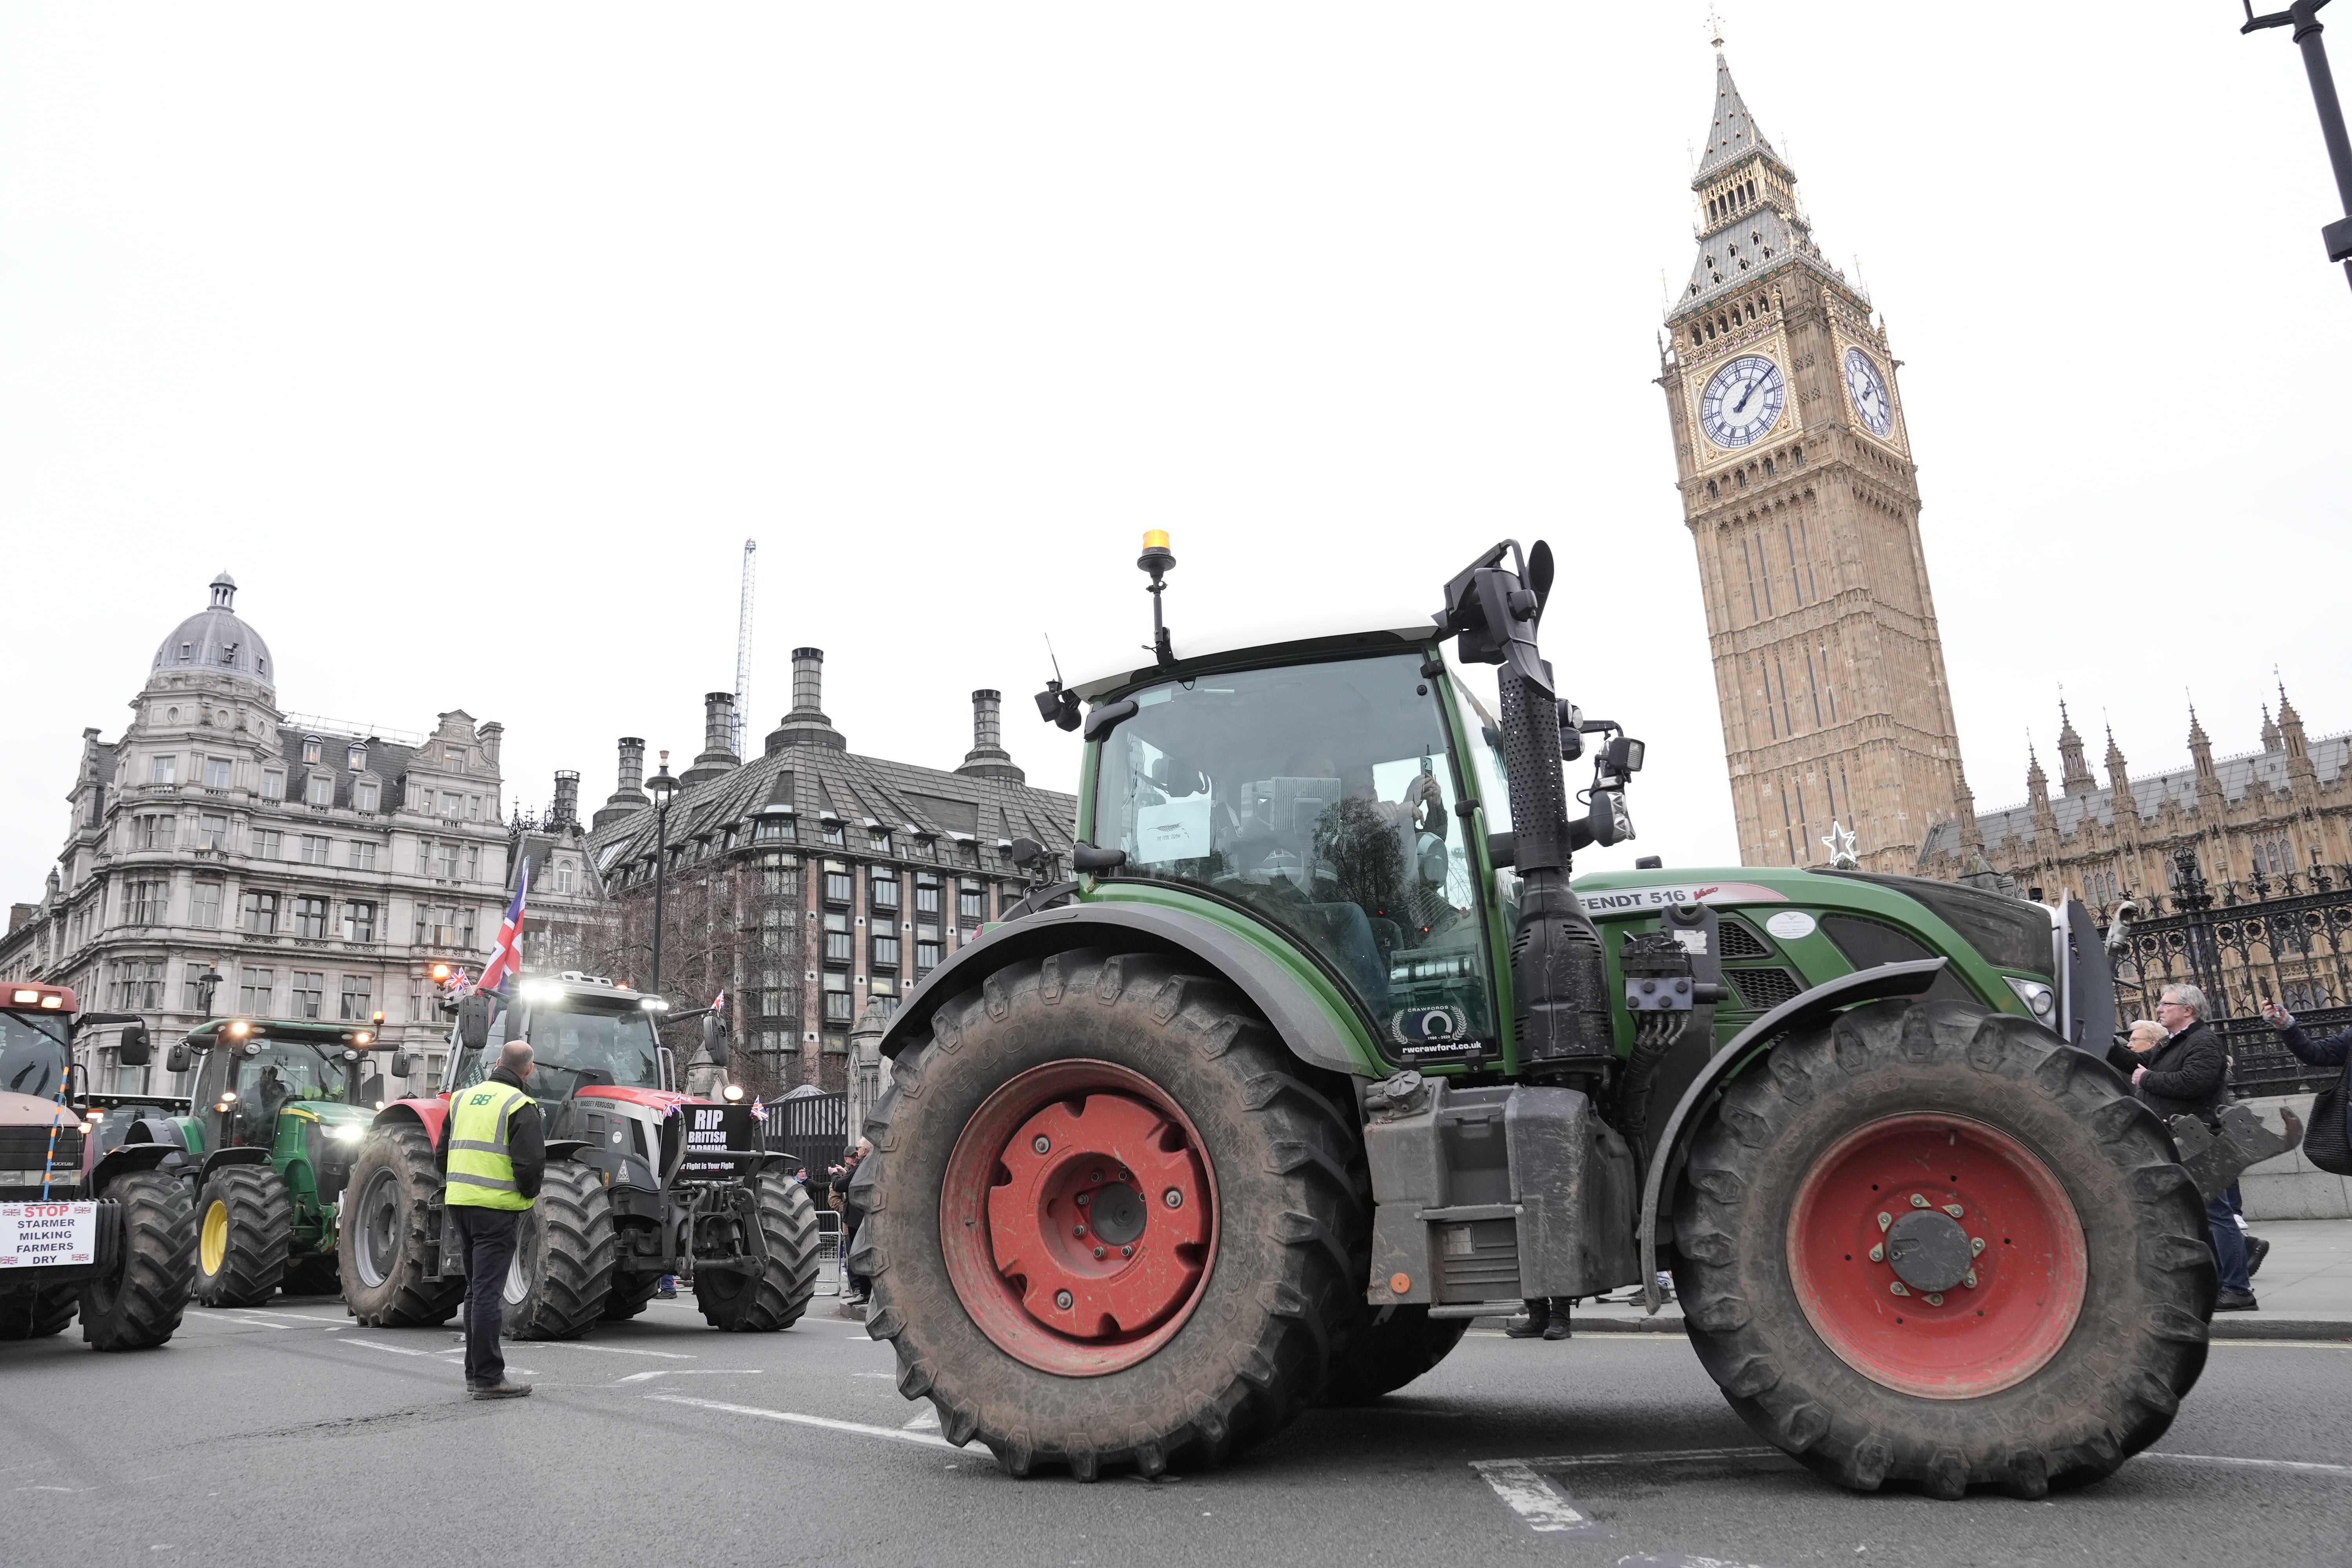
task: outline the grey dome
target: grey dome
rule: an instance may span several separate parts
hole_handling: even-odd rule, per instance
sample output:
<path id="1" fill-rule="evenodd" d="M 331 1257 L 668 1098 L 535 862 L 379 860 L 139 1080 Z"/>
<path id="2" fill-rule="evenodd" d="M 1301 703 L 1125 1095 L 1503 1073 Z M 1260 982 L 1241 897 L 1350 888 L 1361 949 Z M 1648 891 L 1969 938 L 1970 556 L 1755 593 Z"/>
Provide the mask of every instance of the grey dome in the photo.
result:
<path id="1" fill-rule="evenodd" d="M 152 673 L 182 669 L 232 673 L 252 680 L 274 693 L 274 671 L 266 642 L 231 609 L 236 584 L 225 570 L 210 584 L 211 602 L 206 609 L 187 618 L 160 645 L 152 665 Z"/>

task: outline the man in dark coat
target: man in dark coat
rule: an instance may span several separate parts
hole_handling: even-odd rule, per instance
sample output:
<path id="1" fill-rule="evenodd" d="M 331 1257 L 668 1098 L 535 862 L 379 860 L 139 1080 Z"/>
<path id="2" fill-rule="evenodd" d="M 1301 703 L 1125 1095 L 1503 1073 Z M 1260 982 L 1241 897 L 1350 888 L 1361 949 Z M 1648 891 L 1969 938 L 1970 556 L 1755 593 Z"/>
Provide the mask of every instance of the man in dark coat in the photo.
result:
<path id="1" fill-rule="evenodd" d="M 2209 1006 L 2201 991 L 2191 984 L 2165 986 L 2156 1017 L 2169 1036 L 2131 1076 L 2137 1095 L 2162 1119 L 2187 1114 L 2218 1128 L 2218 1112 L 2226 1097 L 2229 1059 L 2225 1046 L 2204 1021 Z M 2221 1276 L 2215 1311 L 2255 1310 L 2259 1305 L 2251 1289 L 2246 1244 L 2232 1210 L 2238 1195 L 2235 1184 L 2208 1202 L 2209 1231 Z"/>
<path id="2" fill-rule="evenodd" d="M 832 1168 L 830 1188 L 842 1216 L 839 1246 L 842 1275 L 845 1282 L 844 1305 L 862 1304 L 868 1293 L 870 1284 L 865 1277 L 850 1271 L 847 1261 L 856 1234 L 864 1218 L 863 1208 L 851 1193 L 851 1187 L 864 1157 L 871 1151 L 871 1143 L 863 1139 L 846 1152 L 844 1163 Z"/>
<path id="3" fill-rule="evenodd" d="M 2263 1016 L 2278 1032 L 2281 1040 L 2298 1059 L 2310 1066 L 2342 1068 L 2352 1057 L 2352 1030 L 2314 1040 L 2299 1026 L 2294 1018 L 2274 1001 L 2265 1000 L 2263 1005 Z M 2352 1140 L 2352 1097 L 2347 1097 L 2346 1107 L 2347 1142 Z"/>

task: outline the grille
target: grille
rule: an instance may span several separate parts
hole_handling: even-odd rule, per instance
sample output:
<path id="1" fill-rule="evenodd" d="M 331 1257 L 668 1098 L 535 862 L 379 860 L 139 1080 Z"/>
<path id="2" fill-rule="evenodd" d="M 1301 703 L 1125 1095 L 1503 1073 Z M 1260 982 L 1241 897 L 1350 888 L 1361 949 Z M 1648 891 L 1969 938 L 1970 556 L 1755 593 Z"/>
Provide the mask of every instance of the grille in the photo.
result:
<path id="1" fill-rule="evenodd" d="M 78 1171 L 81 1162 L 83 1136 L 77 1127 L 68 1126 L 58 1129 L 52 1160 L 49 1130 L 47 1126 L 0 1128 L 0 1168 L 13 1169 L 39 1168 L 47 1162 L 62 1170 Z"/>
<path id="2" fill-rule="evenodd" d="M 1724 970 L 1724 975 L 1735 987 L 1746 1010 L 1761 1013 L 1800 995 L 1803 988 L 1797 977 L 1787 969 L 1775 967 Z"/>
<path id="3" fill-rule="evenodd" d="M 1771 950 L 1759 935 L 1745 923 L 1736 919 L 1724 919 L 1719 921 L 1720 957 L 1726 959 L 1746 959 L 1769 957 Z"/>

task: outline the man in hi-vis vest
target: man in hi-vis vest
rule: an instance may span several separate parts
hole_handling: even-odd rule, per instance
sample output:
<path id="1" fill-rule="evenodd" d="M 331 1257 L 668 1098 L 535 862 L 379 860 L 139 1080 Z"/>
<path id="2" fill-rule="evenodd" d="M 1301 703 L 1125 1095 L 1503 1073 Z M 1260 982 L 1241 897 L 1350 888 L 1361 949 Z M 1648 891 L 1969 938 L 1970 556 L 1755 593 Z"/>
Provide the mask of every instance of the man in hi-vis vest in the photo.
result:
<path id="1" fill-rule="evenodd" d="M 464 1246 L 467 1287 L 465 1375 L 476 1400 L 528 1396 L 530 1386 L 507 1381 L 499 1341 L 503 1289 L 516 1248 L 520 1219 L 541 1190 L 546 1163 L 542 1116 L 527 1088 L 534 1055 L 526 1042 L 505 1044 L 496 1067 L 483 1080 L 454 1091 L 436 1151 L 436 1163 L 445 1175 L 444 1203 Z"/>

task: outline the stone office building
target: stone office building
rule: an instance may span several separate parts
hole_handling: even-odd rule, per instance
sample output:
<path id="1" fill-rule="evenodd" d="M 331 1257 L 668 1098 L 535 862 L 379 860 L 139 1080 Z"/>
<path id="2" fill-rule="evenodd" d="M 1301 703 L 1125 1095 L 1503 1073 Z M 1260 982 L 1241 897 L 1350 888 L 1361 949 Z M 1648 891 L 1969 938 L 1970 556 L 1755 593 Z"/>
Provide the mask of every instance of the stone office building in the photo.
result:
<path id="1" fill-rule="evenodd" d="M 737 757 L 732 694 L 707 696 L 705 749 L 678 774 L 683 785 L 667 810 L 662 987 L 676 1007 L 702 1005 L 722 988 L 732 999 L 738 1079 L 766 1094 L 812 1083 L 830 1091 L 845 1089 L 851 1030 L 871 1003 L 884 1012 L 950 952 L 1024 895 L 1029 879 L 1006 858 L 1013 839 L 1033 838 L 1066 868 L 1076 821 L 1075 797 L 1029 785 L 1002 742 L 999 693 L 973 692 L 974 745 L 957 768 L 937 769 L 854 752 L 822 709 L 821 650 L 794 650 L 793 705 L 754 759 Z M 618 788 L 594 816 L 587 839 L 593 868 L 618 911 L 604 973 L 649 984 L 655 865 L 665 835 L 645 788 L 645 742 L 634 737 L 620 741 Z"/>
<path id="2" fill-rule="evenodd" d="M 383 1010 L 387 1038 L 417 1051 L 421 1072 L 437 1072 L 446 1027 L 429 1000 L 428 967 L 438 959 L 473 964 L 498 929 L 509 835 L 501 821 L 500 727 L 456 710 L 440 713 L 430 734 L 410 734 L 285 712 L 267 642 L 234 609 L 236 584 L 225 573 L 210 585 L 210 603 L 163 638 L 119 740 L 89 728 L 69 792 L 67 838 L 37 902 L 15 904 L 0 953 L 0 979 L 35 978 L 75 987 L 84 1009 L 139 1013 L 163 1044 L 208 1016 L 240 1015 L 363 1020 Z M 100 1031 L 85 1059 L 99 1089 L 185 1092 L 157 1058 L 149 1069 L 116 1068 L 111 1031 Z"/>

